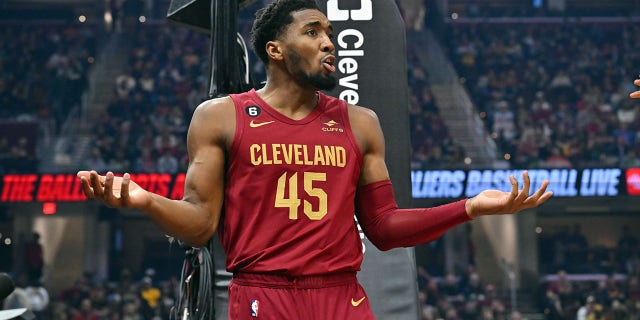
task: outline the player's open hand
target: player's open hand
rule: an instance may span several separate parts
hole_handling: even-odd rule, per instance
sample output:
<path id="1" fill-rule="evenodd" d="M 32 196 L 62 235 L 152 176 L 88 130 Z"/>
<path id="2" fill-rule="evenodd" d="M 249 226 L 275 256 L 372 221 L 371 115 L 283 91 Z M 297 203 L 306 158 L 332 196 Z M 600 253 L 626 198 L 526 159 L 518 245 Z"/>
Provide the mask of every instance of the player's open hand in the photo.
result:
<path id="1" fill-rule="evenodd" d="M 88 198 L 97 200 L 109 207 L 120 208 L 142 208 L 148 206 L 151 200 L 150 194 L 130 179 L 130 175 L 126 173 L 121 177 L 117 177 L 111 172 L 101 176 L 97 172 L 93 171 L 80 171 L 76 174 L 81 181 L 82 190 Z"/>
<path id="2" fill-rule="evenodd" d="M 630 94 L 630 97 L 633 98 L 640 98 L 640 90 L 639 90 Z M 636 79 L 634 82 L 635 85 L 640 87 L 640 79 Z"/>
<path id="3" fill-rule="evenodd" d="M 523 171 L 523 188 L 518 190 L 518 182 L 512 174 L 509 178 L 513 189 L 509 192 L 497 190 L 486 190 L 474 197 L 467 200 L 466 206 L 467 214 L 472 218 L 486 215 L 513 214 L 522 210 L 537 207 L 549 199 L 554 194 L 550 191 L 546 191 L 549 181 L 545 180 L 537 191 L 530 196 L 530 179 L 527 171 Z"/>

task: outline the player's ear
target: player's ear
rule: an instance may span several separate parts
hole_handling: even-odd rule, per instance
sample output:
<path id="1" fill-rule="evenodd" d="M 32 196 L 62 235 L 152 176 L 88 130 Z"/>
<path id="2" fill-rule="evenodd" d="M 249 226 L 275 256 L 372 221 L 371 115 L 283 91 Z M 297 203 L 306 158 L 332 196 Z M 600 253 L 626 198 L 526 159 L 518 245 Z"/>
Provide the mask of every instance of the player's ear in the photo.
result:
<path id="1" fill-rule="evenodd" d="M 265 48 L 266 51 L 268 56 L 272 59 L 278 61 L 283 59 L 281 44 L 279 41 L 270 41 L 266 43 Z"/>

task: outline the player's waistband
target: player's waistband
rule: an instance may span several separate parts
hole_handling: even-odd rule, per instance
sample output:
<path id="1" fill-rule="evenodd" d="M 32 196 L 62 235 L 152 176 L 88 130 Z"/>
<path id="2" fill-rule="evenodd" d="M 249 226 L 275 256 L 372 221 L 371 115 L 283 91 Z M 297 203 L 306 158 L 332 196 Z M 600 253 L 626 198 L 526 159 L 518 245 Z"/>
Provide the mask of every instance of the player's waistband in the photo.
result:
<path id="1" fill-rule="evenodd" d="M 356 272 L 343 272 L 324 275 L 300 276 L 294 277 L 283 275 L 259 273 L 234 273 L 232 281 L 236 284 L 240 285 L 261 287 L 278 288 L 290 288 L 307 289 L 331 287 L 349 284 L 357 282 Z"/>

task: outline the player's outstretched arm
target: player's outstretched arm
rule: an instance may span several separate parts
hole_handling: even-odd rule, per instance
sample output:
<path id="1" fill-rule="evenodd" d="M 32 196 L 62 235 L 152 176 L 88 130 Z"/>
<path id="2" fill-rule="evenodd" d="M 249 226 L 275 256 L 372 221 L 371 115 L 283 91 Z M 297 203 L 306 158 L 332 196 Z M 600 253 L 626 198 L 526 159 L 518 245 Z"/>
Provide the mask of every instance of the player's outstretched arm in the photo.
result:
<path id="1" fill-rule="evenodd" d="M 640 98 L 640 90 L 638 90 L 636 91 L 631 93 L 630 96 L 632 98 Z M 640 79 L 636 79 L 634 82 L 635 85 L 639 87 L 640 87 Z"/>
<path id="2" fill-rule="evenodd" d="M 130 179 L 130 175 L 126 173 L 121 177 L 116 177 L 110 172 L 105 175 L 99 175 L 94 171 L 78 171 L 84 193 L 88 198 L 96 200 L 109 207 L 138 209 L 150 217 L 166 233 L 179 239 L 194 247 L 202 246 L 212 237 L 218 225 L 223 201 L 225 154 L 226 147 L 235 129 L 235 118 L 231 100 L 218 99 L 205 102 L 196 109 L 190 125 L 187 140 L 190 163 L 187 171 L 184 190 L 183 200 L 172 200 L 145 190 Z"/>
<path id="3" fill-rule="evenodd" d="M 523 189 L 518 189 L 518 181 L 511 175 L 512 190 L 508 192 L 496 190 L 486 190 L 474 197 L 431 208 L 398 209 L 384 159 L 384 141 L 382 131 L 374 112 L 352 106 L 350 113 L 351 125 L 364 157 L 360 180 L 356 195 L 356 215 L 368 239 L 381 250 L 418 245 L 437 239 L 445 232 L 453 227 L 482 215 L 511 214 L 541 205 L 552 196 L 552 192 L 546 191 L 549 181 L 544 181 L 540 188 L 530 195 L 530 180 L 527 172 L 523 172 Z"/>

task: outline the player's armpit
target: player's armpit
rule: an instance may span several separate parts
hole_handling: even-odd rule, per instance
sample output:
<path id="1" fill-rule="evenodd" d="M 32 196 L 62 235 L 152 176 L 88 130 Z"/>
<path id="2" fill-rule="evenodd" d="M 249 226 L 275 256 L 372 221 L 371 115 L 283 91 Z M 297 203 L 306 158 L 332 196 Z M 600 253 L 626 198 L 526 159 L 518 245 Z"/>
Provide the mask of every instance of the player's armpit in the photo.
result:
<path id="1" fill-rule="evenodd" d="M 391 182 L 388 179 L 363 186 L 358 189 L 356 197 L 356 214 L 367 238 L 380 250 L 387 250 L 400 247 L 407 247 L 429 242 L 438 238 L 445 232 L 453 227 L 470 220 L 465 209 L 466 199 L 437 207 L 427 208 L 399 209 L 396 203 Z"/>

